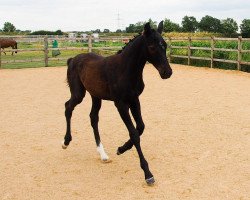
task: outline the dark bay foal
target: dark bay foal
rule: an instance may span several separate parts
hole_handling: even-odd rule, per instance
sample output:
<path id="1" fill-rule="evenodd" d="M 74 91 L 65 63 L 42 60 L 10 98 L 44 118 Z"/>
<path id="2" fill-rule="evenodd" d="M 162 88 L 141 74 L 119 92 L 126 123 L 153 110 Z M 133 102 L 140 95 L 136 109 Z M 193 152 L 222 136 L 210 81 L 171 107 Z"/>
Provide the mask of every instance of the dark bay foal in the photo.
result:
<path id="1" fill-rule="evenodd" d="M 134 144 L 140 159 L 140 165 L 144 172 L 147 184 L 153 184 L 155 181 L 153 176 L 149 169 L 148 163 L 143 154 L 140 144 L 140 136 L 144 130 L 144 123 L 142 119 L 139 96 L 143 91 L 144 87 L 143 76 L 143 69 L 147 61 L 153 64 L 158 71 L 162 79 L 168 79 L 172 74 L 172 70 L 168 62 L 166 55 L 166 51 L 167 45 L 161 35 L 163 28 L 163 22 L 160 22 L 156 31 L 151 28 L 149 23 L 145 24 L 143 34 L 136 37 L 125 46 L 122 51 L 113 56 L 103 57 L 92 53 L 80 54 L 75 57 L 68 60 L 68 65 L 67 78 L 71 93 L 71 98 L 65 104 L 65 113 L 67 124 L 67 128 L 62 147 L 66 149 L 72 139 L 71 132 L 71 120 L 72 112 L 77 104 L 81 103 L 85 95 L 87 90 L 90 94 L 92 98 L 92 108 L 90 114 L 91 124 L 93 128 L 97 149 L 103 161 L 107 161 L 109 158 L 105 152 L 99 136 L 98 124 L 99 118 L 98 114 L 101 107 L 101 99 L 113 101 L 120 115 L 128 130 L 130 138 L 124 145 L 118 148 L 117 153 L 119 155 L 132 148 Z M 136 123 L 135 127 L 129 113 L 129 108 Z"/>

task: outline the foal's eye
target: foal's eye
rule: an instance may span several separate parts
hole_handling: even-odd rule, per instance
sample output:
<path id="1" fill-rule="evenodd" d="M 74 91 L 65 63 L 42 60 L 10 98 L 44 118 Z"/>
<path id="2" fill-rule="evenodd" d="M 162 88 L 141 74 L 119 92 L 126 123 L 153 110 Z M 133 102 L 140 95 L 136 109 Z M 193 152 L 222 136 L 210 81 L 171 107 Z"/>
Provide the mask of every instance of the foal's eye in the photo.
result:
<path id="1" fill-rule="evenodd" d="M 161 41 L 159 44 L 162 49 L 165 50 L 165 47 L 163 43 Z"/>

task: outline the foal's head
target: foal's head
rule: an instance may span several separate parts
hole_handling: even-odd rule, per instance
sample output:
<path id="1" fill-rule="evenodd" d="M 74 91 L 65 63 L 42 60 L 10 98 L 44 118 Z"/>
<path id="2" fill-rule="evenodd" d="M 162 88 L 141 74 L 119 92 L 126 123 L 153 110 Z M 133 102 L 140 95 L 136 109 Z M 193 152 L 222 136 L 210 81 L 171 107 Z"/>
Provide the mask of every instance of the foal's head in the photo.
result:
<path id="1" fill-rule="evenodd" d="M 161 21 L 158 26 L 157 31 L 153 29 L 152 30 L 149 23 L 145 23 L 143 35 L 144 36 L 146 40 L 147 52 L 147 61 L 148 61 L 154 65 L 154 66 L 158 71 L 162 79 L 167 79 L 168 77 L 169 79 L 172 74 L 172 70 L 168 62 L 166 55 L 166 51 L 167 45 L 163 38 L 162 38 L 161 34 L 163 30 L 163 21 Z"/>

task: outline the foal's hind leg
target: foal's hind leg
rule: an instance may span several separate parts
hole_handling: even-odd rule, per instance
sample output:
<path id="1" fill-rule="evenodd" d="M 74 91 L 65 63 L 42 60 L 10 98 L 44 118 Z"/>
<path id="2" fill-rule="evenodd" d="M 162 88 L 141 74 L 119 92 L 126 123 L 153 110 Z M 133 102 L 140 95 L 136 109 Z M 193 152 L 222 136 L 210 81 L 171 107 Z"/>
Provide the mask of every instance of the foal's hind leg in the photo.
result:
<path id="1" fill-rule="evenodd" d="M 90 114 L 91 124 L 93 128 L 95 139 L 97 147 L 97 151 L 100 153 L 101 159 L 101 160 L 107 162 L 109 158 L 105 151 L 104 152 L 104 148 L 100 140 L 100 137 L 98 127 L 99 115 L 99 111 L 101 107 L 101 99 L 97 98 L 93 96 L 91 96 L 92 98 L 92 108 Z"/>
<path id="2" fill-rule="evenodd" d="M 74 91 L 72 87 L 71 90 L 71 97 L 65 104 L 65 114 L 67 125 L 66 134 L 64 138 L 64 140 L 62 146 L 63 149 L 66 149 L 72 139 L 71 132 L 71 121 L 72 113 L 76 105 L 80 104 L 86 93 L 86 92 L 85 88 L 81 87 L 80 88 L 76 87 Z"/>
<path id="3" fill-rule="evenodd" d="M 136 98 L 130 105 L 130 109 L 134 119 L 136 123 L 136 128 L 139 134 L 139 136 L 141 136 L 144 130 L 145 126 L 143 120 L 142 121 L 141 110 L 140 103 L 138 98 Z M 133 147 L 133 143 L 130 138 L 127 142 L 125 142 L 123 146 L 118 147 L 117 151 L 117 155 L 118 155 L 122 154 Z"/>

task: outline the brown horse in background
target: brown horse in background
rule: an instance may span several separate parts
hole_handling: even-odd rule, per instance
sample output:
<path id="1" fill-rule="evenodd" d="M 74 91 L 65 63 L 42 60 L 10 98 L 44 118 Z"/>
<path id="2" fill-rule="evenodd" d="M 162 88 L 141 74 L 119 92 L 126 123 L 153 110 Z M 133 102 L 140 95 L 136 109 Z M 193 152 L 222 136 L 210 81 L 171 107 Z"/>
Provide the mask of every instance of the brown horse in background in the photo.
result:
<path id="1" fill-rule="evenodd" d="M 15 40 L 11 39 L 5 39 L 1 38 L 0 41 L 0 46 L 4 51 L 4 48 L 12 47 L 12 49 L 17 49 L 17 42 Z M 12 56 L 14 52 L 13 52 L 12 50 Z M 16 51 L 15 51 L 16 54 L 18 52 Z M 4 54 L 6 55 L 5 51 Z"/>

